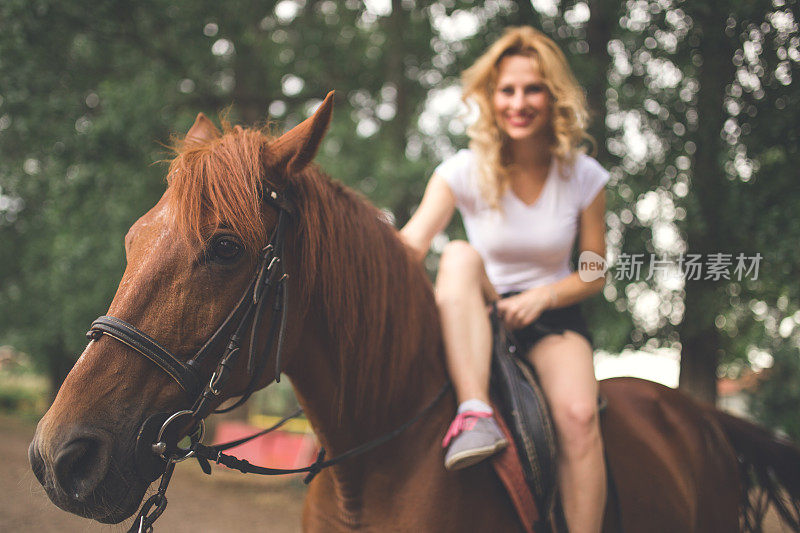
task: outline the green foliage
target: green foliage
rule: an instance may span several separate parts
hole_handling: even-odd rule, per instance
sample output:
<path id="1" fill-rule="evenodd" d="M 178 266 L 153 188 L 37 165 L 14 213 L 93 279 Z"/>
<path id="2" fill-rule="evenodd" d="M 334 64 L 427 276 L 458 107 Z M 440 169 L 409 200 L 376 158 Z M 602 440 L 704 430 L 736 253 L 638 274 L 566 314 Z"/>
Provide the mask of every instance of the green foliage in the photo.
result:
<path id="1" fill-rule="evenodd" d="M 30 352 L 57 384 L 85 343 L 79 333 L 109 302 L 124 266 L 121 236 L 134 219 L 152 205 L 164 184 L 160 169 L 150 166 L 160 149 L 153 140 L 166 139 L 172 112 L 164 111 L 163 70 L 124 41 L 110 38 L 127 31 L 110 23 L 118 7 L 109 3 L 97 5 L 97 10 L 86 13 L 78 3 L 42 2 L 7 2 L 0 8 L 2 73 L 0 113 L 8 125 L 0 135 L 0 187 L 6 200 L 14 205 L 3 212 L 0 234 L 3 244 L 3 275 L 0 298 L 4 310 L 0 331 L 17 346 Z"/>
<path id="2" fill-rule="evenodd" d="M 0 345 L 0 412 L 8 412 L 32 418 L 42 416 L 48 404 L 48 385 L 47 380 L 34 370 L 30 360 L 25 356 Z"/>

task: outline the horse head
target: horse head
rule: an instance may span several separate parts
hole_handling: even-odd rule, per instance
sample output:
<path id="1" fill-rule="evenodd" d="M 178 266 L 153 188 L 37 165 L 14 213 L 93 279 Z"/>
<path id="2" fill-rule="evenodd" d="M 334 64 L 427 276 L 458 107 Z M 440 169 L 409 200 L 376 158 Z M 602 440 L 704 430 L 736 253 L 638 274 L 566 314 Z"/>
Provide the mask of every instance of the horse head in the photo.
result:
<path id="1" fill-rule="evenodd" d="M 193 409 L 223 356 L 232 331 L 225 330 L 222 343 L 204 348 L 240 304 L 253 298 L 251 288 L 265 284 L 260 272 L 267 258 L 274 264 L 275 250 L 264 246 L 275 233 L 283 211 L 292 211 L 292 186 L 314 157 L 331 118 L 333 96 L 331 92 L 312 117 L 278 138 L 270 138 L 259 131 L 234 127 L 221 132 L 201 113 L 179 146 L 169 169 L 168 188 L 156 205 L 132 226 L 125 237 L 126 269 L 107 313 L 111 327 L 117 321 L 157 343 L 175 362 L 166 361 L 193 379 L 177 377 L 156 360 L 130 345 L 138 343 L 124 338 L 124 332 L 93 325 L 92 339 L 63 383 L 53 403 L 40 422 L 28 451 L 32 468 L 51 500 L 62 509 L 103 522 L 117 523 L 134 513 L 153 478 L 137 470 L 134 460 L 137 434 L 145 421 L 158 413 Z M 230 398 L 272 382 L 293 360 L 285 357 L 278 365 L 264 365 L 254 379 L 253 361 L 241 357 L 233 358 L 226 386 L 205 400 L 202 416 Z M 288 283 L 289 291 L 303 292 L 295 276 L 300 260 L 293 240 L 289 241 L 284 257 L 279 257 L 281 278 L 272 283 Z M 258 315 L 268 325 L 278 312 L 271 304 L 279 295 L 277 290 L 263 293 L 269 301 L 263 310 L 243 312 L 234 321 L 252 323 Z M 285 353 L 293 354 L 304 309 L 294 304 L 289 310 Z M 252 352 L 275 361 L 277 348 L 260 335 Z M 249 352 L 250 334 L 242 336 L 240 351 Z M 192 392 L 185 382 L 196 379 L 200 389 Z M 297 226 L 290 213 L 285 213 L 289 227 Z M 196 359 L 199 352 L 213 355 Z"/>

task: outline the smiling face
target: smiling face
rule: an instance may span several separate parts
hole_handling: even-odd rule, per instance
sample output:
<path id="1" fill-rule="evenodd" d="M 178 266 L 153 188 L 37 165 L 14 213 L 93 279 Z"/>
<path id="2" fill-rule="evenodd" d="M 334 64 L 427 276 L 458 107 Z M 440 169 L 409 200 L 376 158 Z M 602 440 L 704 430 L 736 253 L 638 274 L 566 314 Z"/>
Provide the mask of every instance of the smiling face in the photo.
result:
<path id="1" fill-rule="evenodd" d="M 543 140 L 551 134 L 551 97 L 548 89 L 534 59 L 528 56 L 512 55 L 503 58 L 498 65 L 498 73 L 496 86 L 492 96 L 493 111 L 499 127 L 512 141 Z"/>

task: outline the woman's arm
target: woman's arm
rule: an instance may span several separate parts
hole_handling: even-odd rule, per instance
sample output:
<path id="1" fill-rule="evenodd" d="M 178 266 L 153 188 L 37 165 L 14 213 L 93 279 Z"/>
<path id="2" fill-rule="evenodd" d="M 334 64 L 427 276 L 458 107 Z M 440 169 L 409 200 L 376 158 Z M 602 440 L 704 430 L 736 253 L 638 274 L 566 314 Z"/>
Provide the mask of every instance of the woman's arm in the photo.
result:
<path id="1" fill-rule="evenodd" d="M 605 197 L 605 189 L 602 189 L 597 195 L 590 205 L 581 214 L 579 232 L 579 251 L 584 252 L 588 251 L 592 252 L 605 259 L 606 248 L 605 237 L 606 232 L 605 223 L 606 202 Z M 579 274 L 575 272 L 569 276 L 549 286 L 555 292 L 554 303 L 551 307 L 564 307 L 581 301 L 601 291 L 605 284 L 605 276 L 589 282 L 581 281 Z"/>
<path id="2" fill-rule="evenodd" d="M 413 251 L 416 257 L 421 261 L 426 255 L 434 236 L 446 228 L 454 212 L 455 206 L 455 197 L 449 185 L 441 176 L 434 174 L 429 181 L 421 202 L 417 209 L 405 226 L 400 231 L 400 236 Z"/>
<path id="3" fill-rule="evenodd" d="M 605 285 L 605 276 L 589 282 L 581 280 L 579 273 L 575 272 L 553 284 L 533 288 L 498 302 L 498 308 L 508 328 L 516 329 L 526 326 L 538 318 L 544 310 L 568 306 L 581 301 L 599 292 Z M 599 192 L 590 205 L 585 208 L 581 214 L 579 224 L 579 248 L 581 252 L 592 251 L 605 259 L 605 189 Z"/>

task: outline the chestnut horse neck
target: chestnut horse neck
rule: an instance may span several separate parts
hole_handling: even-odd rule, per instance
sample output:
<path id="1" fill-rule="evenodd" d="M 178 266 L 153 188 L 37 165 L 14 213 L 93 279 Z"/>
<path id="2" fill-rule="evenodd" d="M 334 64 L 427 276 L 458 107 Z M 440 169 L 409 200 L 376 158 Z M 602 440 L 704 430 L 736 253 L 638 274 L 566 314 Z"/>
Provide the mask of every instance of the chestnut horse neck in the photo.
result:
<path id="1" fill-rule="evenodd" d="M 295 199 L 300 213 L 296 238 L 289 238 L 287 255 L 298 257 L 299 285 L 305 293 L 303 303 L 309 311 L 305 327 L 308 332 L 317 332 L 306 339 L 308 356 L 302 365 L 287 365 L 287 371 L 316 429 L 322 433 L 331 427 L 331 450 L 371 438 L 409 418 L 431 400 L 446 380 L 438 316 L 429 280 L 398 237 L 395 229 L 385 221 L 383 214 L 354 192 L 331 180 L 313 166 L 294 182 Z"/>

